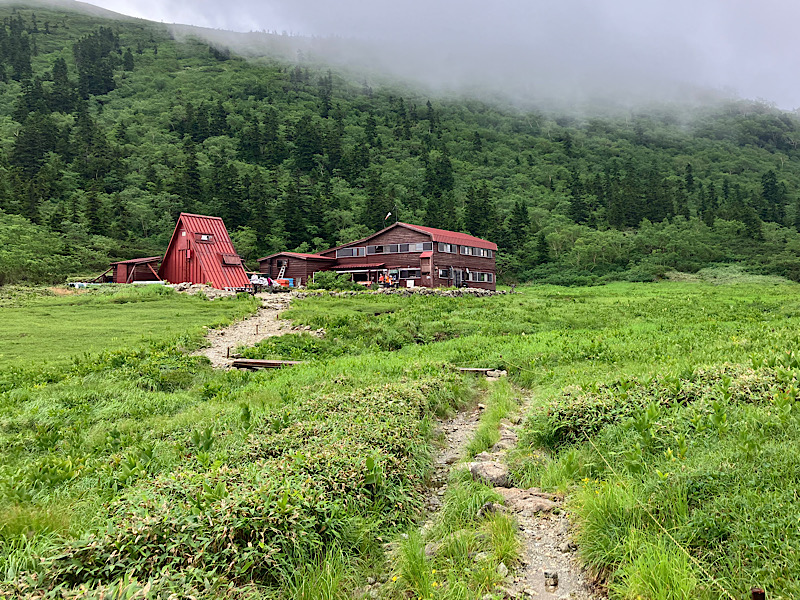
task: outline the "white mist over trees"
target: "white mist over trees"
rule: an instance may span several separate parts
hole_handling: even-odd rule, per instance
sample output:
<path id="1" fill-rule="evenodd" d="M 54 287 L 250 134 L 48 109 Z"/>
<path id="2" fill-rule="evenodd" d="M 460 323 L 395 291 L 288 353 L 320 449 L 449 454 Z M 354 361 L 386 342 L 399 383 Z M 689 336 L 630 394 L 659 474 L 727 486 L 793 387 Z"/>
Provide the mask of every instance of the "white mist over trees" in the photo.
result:
<path id="1" fill-rule="evenodd" d="M 800 106 L 800 86 L 792 75 L 800 69 L 794 25 L 800 16 L 800 4 L 771 0 L 755 3 L 738 0 L 656 0 L 648 3 L 635 0 L 567 0 L 555 3 L 541 0 L 500 0 L 493 2 L 454 0 L 391 2 L 384 0 L 369 2 L 313 0 L 248 0 L 232 3 L 204 0 L 190 3 L 158 0 L 96 0 L 95 4 L 127 14 L 163 21 L 241 31 L 284 31 L 311 36 L 353 38 L 361 43 L 352 45 L 348 61 L 446 90 L 464 91 L 492 89 L 521 99 L 557 99 L 579 102 L 598 98 L 628 103 L 644 100 L 702 101 L 710 91 L 722 95 L 764 99 L 788 110 Z"/>

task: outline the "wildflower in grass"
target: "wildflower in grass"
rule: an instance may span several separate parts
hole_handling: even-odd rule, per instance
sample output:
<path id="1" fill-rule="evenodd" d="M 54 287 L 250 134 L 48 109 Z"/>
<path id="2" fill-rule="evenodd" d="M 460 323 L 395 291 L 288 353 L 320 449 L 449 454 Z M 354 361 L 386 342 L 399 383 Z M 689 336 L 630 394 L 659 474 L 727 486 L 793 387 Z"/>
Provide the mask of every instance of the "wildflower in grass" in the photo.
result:
<path id="1" fill-rule="evenodd" d="M 396 575 L 392 577 L 392 582 L 396 582 L 398 580 L 398 576 Z"/>

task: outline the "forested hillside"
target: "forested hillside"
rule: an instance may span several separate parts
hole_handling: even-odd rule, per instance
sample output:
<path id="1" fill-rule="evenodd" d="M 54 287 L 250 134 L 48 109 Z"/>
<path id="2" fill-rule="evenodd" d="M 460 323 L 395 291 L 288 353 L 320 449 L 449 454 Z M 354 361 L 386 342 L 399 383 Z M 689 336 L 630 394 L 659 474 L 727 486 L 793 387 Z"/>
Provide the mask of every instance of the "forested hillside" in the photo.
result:
<path id="1" fill-rule="evenodd" d="M 650 280 L 672 269 L 693 271 L 711 263 L 740 261 L 753 270 L 800 279 L 798 190 L 800 186 L 800 119 L 760 103 L 740 101 L 699 109 L 664 107 L 579 115 L 523 111 L 464 98 L 428 97 L 405 86 L 389 87 L 328 70 L 300 54 L 292 64 L 265 57 L 245 60 L 226 48 L 212 47 L 198 39 L 173 40 L 165 26 L 136 20 L 111 20 L 63 10 L 0 7 L 0 282 L 57 280 L 102 268 L 108 260 L 163 253 L 180 210 L 223 216 L 239 252 L 252 266 L 256 257 L 281 249 L 319 250 L 381 229 L 388 211 L 404 221 L 469 232 L 499 243 L 499 266 L 506 281 L 544 280 L 556 283 L 581 283 L 614 279 Z"/>

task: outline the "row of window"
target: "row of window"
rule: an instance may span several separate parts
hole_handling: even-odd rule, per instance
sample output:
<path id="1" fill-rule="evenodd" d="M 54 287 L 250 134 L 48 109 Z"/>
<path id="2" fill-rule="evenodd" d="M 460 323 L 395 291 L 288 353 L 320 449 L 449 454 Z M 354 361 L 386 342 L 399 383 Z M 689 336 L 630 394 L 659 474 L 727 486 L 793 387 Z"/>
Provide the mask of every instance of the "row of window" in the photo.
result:
<path id="1" fill-rule="evenodd" d="M 362 257 L 366 255 L 398 253 L 413 253 L 433 250 L 433 242 L 425 242 L 423 243 L 397 244 L 383 245 L 372 245 L 364 247 L 356 247 L 337 249 L 336 254 L 336 258 L 353 257 Z"/>
<path id="2" fill-rule="evenodd" d="M 439 252 L 458 254 L 476 256 L 492 258 L 493 252 L 489 249 L 466 246 L 461 246 L 454 244 L 439 243 L 438 248 Z"/>
<path id="3" fill-rule="evenodd" d="M 429 242 L 422 243 L 401 244 L 379 245 L 371 245 L 364 247 L 356 247 L 337 249 L 336 254 L 336 258 L 355 257 L 362 257 L 367 255 L 401 253 L 410 253 L 428 251 L 433 250 L 433 243 Z M 493 251 L 489 249 L 466 246 L 460 246 L 456 244 L 437 243 L 439 252 L 449 253 L 490 258 L 493 256 Z"/>
<path id="4" fill-rule="evenodd" d="M 492 283 L 494 279 L 494 275 L 490 273 L 471 271 L 462 271 L 461 277 L 463 281 Z M 448 268 L 446 269 L 439 269 L 439 278 L 444 279 L 454 279 L 453 270 Z"/>
<path id="5" fill-rule="evenodd" d="M 421 269 L 394 269 L 387 272 L 392 278 L 397 279 L 417 279 L 421 278 Z"/>
<path id="6" fill-rule="evenodd" d="M 477 272 L 469 272 L 471 273 L 465 274 L 469 277 L 465 277 L 466 280 L 474 282 L 479 282 L 492 283 L 494 277 L 492 273 Z"/>

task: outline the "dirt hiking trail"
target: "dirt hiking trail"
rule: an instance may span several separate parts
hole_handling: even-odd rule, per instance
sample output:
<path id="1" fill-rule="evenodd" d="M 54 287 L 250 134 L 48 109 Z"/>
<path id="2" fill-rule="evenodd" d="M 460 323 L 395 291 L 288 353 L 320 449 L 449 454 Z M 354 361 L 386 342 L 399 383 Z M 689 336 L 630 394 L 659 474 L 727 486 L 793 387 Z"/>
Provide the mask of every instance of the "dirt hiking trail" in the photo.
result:
<path id="1" fill-rule="evenodd" d="M 292 330 L 291 322 L 279 319 L 280 313 L 286 310 L 294 297 L 292 293 L 264 293 L 255 295 L 262 301 L 262 306 L 252 315 L 225 328 L 209 330 L 206 339 L 210 345 L 191 354 L 205 356 L 209 358 L 214 368 L 230 368 L 234 359 L 233 354 L 238 346 L 252 346 L 269 337 L 282 335 Z M 229 348 L 231 357 L 228 357 Z"/>
<path id="2" fill-rule="evenodd" d="M 517 445 L 517 426 L 521 421 L 520 415 L 500 422 L 500 440 L 488 451 L 478 454 L 471 462 L 461 463 L 465 449 L 477 429 L 483 405 L 479 404 L 477 410 L 461 413 L 451 420 L 440 423 L 438 430 L 445 436 L 445 446 L 436 459 L 431 491 L 425 504 L 432 514 L 422 527 L 423 531 L 432 525 L 446 488 L 449 473 L 452 468 L 467 468 L 474 478 L 491 484 L 504 499 L 503 505 L 488 503 L 480 511 L 500 511 L 510 513 L 517 521 L 522 545 L 519 564 L 512 568 L 494 594 L 488 594 L 487 598 L 495 597 L 498 593 L 508 599 L 577 600 L 598 600 L 605 597 L 593 586 L 591 578 L 577 559 L 577 548 L 571 537 L 571 525 L 562 508 L 563 497 L 535 489 L 519 489 L 511 485 L 508 468 L 503 461 L 506 454 Z M 517 414 L 524 414 L 526 406 L 522 405 Z"/>

